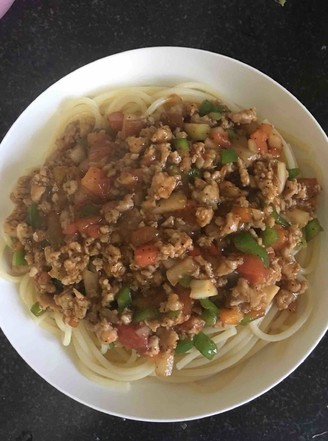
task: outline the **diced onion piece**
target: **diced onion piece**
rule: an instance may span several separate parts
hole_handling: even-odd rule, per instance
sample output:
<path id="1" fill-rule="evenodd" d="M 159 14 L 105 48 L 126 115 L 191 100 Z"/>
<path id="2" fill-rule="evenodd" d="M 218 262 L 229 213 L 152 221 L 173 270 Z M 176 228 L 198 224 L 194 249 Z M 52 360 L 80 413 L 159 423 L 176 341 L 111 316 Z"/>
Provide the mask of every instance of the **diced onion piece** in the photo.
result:
<path id="1" fill-rule="evenodd" d="M 190 286 L 191 290 L 190 297 L 194 299 L 202 299 L 214 296 L 218 294 L 217 288 L 215 286 L 211 281 L 212 280 L 207 279 L 197 280 L 195 279 L 191 281 Z"/>
<path id="2" fill-rule="evenodd" d="M 288 173 L 287 168 L 285 163 L 281 161 L 278 161 L 277 166 L 278 187 L 279 194 L 281 194 L 284 189 L 286 182 L 288 178 Z"/>
<path id="3" fill-rule="evenodd" d="M 257 151 L 256 145 L 254 141 L 252 140 L 247 140 L 247 138 L 243 136 L 240 136 L 232 141 L 232 146 L 237 153 L 238 155 L 246 164 L 256 156 L 258 152 Z M 248 146 L 250 141 L 252 141 L 251 145 L 252 146 Z M 253 141 L 255 145 L 252 145 Z"/>
<path id="4" fill-rule="evenodd" d="M 281 137 L 276 131 L 274 131 L 269 135 L 268 140 L 269 147 L 277 149 L 282 150 L 283 147 Z"/>
<path id="5" fill-rule="evenodd" d="M 174 211 L 181 210 L 185 208 L 187 204 L 187 199 L 186 195 L 179 191 L 179 192 L 172 193 L 172 195 L 167 199 L 163 199 L 159 201 L 157 205 L 152 211 L 152 212 L 156 214 L 160 214 Z"/>
<path id="6" fill-rule="evenodd" d="M 308 223 L 310 219 L 310 214 L 307 212 L 298 208 L 292 208 L 286 213 L 289 220 L 290 220 L 292 224 L 296 224 L 301 228 L 305 227 Z"/>
<path id="7" fill-rule="evenodd" d="M 85 150 L 81 144 L 76 144 L 69 153 L 69 155 L 72 160 L 75 164 L 78 164 L 82 162 L 86 157 L 86 155 Z"/>
<path id="8" fill-rule="evenodd" d="M 204 141 L 207 137 L 209 134 L 210 130 L 210 126 L 208 124 L 198 123 L 200 124 L 194 123 L 184 123 L 184 128 L 188 135 L 192 140 L 199 141 Z"/>
<path id="9" fill-rule="evenodd" d="M 169 269 L 167 270 L 166 275 L 169 282 L 174 286 L 181 280 L 183 276 L 190 275 L 197 269 L 197 266 L 192 257 L 188 257 L 183 260 Z"/>
<path id="10" fill-rule="evenodd" d="M 31 197 L 32 201 L 36 203 L 39 202 L 46 189 L 46 187 L 37 185 L 32 182 L 31 185 Z"/>
<path id="11" fill-rule="evenodd" d="M 86 269 L 83 272 L 83 280 L 86 293 L 89 297 L 92 297 L 97 295 L 98 283 L 98 278 L 97 274 L 93 273 L 93 272 Z"/>
<path id="12" fill-rule="evenodd" d="M 249 139 L 248 142 L 248 147 L 249 151 L 251 151 L 253 153 L 257 153 L 258 151 L 257 146 L 254 140 L 253 139 Z"/>
<path id="13" fill-rule="evenodd" d="M 263 299 L 265 302 L 266 303 L 265 308 L 267 308 L 270 304 L 275 296 L 278 292 L 280 288 L 278 286 L 274 285 L 268 285 L 270 286 L 265 286 L 262 290 L 263 295 Z"/>

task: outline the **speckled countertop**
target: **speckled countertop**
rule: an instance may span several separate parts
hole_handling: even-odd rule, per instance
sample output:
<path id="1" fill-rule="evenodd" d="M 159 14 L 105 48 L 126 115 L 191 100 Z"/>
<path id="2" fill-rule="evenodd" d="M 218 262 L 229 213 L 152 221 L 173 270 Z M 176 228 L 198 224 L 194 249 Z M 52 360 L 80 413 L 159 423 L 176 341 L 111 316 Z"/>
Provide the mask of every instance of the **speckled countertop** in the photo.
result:
<path id="1" fill-rule="evenodd" d="M 284 9 L 272 0 L 193 0 L 121 1 L 107 0 L 17 0 L 0 23 L 0 140 L 22 111 L 34 98 L 55 81 L 76 68 L 94 60 L 118 52 L 139 47 L 168 45 L 196 47 L 224 54 L 248 63 L 266 73 L 291 91 L 312 112 L 324 129 L 328 132 L 328 35 L 327 30 L 328 0 L 288 0 Z M 124 420 L 99 413 L 81 405 L 52 388 L 27 366 L 0 332 L 0 441 L 58 441 L 156 440 L 253 441 L 267 440 L 320 441 L 328 440 L 328 340 L 326 336 L 306 361 L 291 376 L 265 395 L 246 405 L 225 414 L 194 422 L 165 424 L 153 424 Z"/>

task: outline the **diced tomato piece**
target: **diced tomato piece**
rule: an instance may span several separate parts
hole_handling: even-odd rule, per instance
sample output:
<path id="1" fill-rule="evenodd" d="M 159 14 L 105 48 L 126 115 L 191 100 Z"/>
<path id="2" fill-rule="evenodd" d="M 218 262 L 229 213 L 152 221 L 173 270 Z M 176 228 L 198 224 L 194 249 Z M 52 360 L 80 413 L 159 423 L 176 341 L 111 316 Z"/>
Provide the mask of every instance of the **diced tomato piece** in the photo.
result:
<path id="1" fill-rule="evenodd" d="M 109 141 L 110 141 L 110 139 L 108 135 L 105 131 L 93 131 L 95 132 L 90 132 L 87 136 L 87 143 L 90 149 L 91 147 L 98 145 L 102 145 Z"/>
<path id="2" fill-rule="evenodd" d="M 253 309 L 247 313 L 247 317 L 251 319 L 251 320 L 255 320 L 256 319 L 264 316 L 265 314 L 265 309 L 261 309 L 255 310 L 257 309 Z"/>
<path id="3" fill-rule="evenodd" d="M 167 300 L 167 296 L 164 290 L 157 290 L 153 292 L 151 292 L 146 296 L 142 296 L 138 297 L 133 300 L 133 306 L 137 308 L 138 309 L 147 309 L 149 308 L 154 309 L 158 309 L 160 308 L 160 304 L 166 301 Z"/>
<path id="4" fill-rule="evenodd" d="M 166 111 L 173 108 L 179 107 L 180 109 L 180 113 L 183 113 L 183 101 L 181 97 L 179 95 L 175 94 L 171 94 L 164 103 L 163 106 Z"/>
<path id="5" fill-rule="evenodd" d="M 295 313 L 297 309 L 297 303 L 298 305 L 297 301 L 293 301 L 295 302 L 290 303 L 288 307 L 288 310 L 291 312 Z"/>
<path id="6" fill-rule="evenodd" d="M 158 230 L 153 227 L 145 226 L 137 229 L 131 233 L 131 243 L 136 247 L 143 245 L 152 241 L 159 235 Z"/>
<path id="7" fill-rule="evenodd" d="M 90 216 L 79 219 L 75 222 L 77 226 L 79 232 L 83 232 L 91 226 L 94 225 L 98 224 L 101 220 L 101 217 L 98 215 L 94 215 L 96 216 Z"/>
<path id="8" fill-rule="evenodd" d="M 143 325 L 135 325 L 129 324 L 131 325 L 121 325 L 117 327 L 118 335 L 118 340 L 125 348 L 130 349 L 134 349 L 141 353 L 146 352 L 149 347 L 148 341 L 149 335 L 149 328 Z"/>
<path id="9" fill-rule="evenodd" d="M 213 257 L 218 257 L 220 254 L 219 250 L 213 243 L 209 246 L 204 247 L 204 251 L 203 254 L 208 254 Z"/>
<path id="10" fill-rule="evenodd" d="M 86 173 L 90 166 L 89 161 L 89 159 L 86 159 L 84 160 L 80 163 L 79 168 L 82 173 Z"/>
<path id="11" fill-rule="evenodd" d="M 271 135 L 272 131 L 272 125 L 266 123 L 262 123 L 260 127 L 260 130 L 264 133 L 269 137 Z"/>
<path id="12" fill-rule="evenodd" d="M 243 313 L 238 310 L 233 309 L 229 308 L 220 308 L 219 313 L 219 320 L 225 324 L 230 325 L 238 325 L 243 318 L 244 317 Z"/>
<path id="13" fill-rule="evenodd" d="M 142 178 L 145 172 L 141 169 L 125 169 L 127 170 L 122 170 L 117 180 L 117 181 L 121 186 L 134 190 L 142 185 Z"/>
<path id="14" fill-rule="evenodd" d="M 203 329 L 205 322 L 198 316 L 199 317 L 192 316 L 181 324 L 180 326 L 179 324 L 179 329 L 184 332 L 188 332 L 192 331 L 193 334 L 197 334 Z"/>
<path id="15" fill-rule="evenodd" d="M 91 162 L 95 163 L 99 162 L 103 160 L 105 161 L 109 158 L 110 154 L 110 146 L 107 142 L 106 144 L 92 146 L 89 150 L 88 158 L 90 164 Z"/>
<path id="16" fill-rule="evenodd" d="M 163 118 L 171 128 L 182 127 L 182 126 L 184 122 L 183 113 L 183 109 L 178 108 L 178 106 L 175 106 L 171 109 L 166 111 L 166 113 L 162 115 Z"/>
<path id="17" fill-rule="evenodd" d="M 150 243 L 146 244 L 136 248 L 134 252 L 134 258 L 136 265 L 137 265 L 141 267 L 145 267 L 149 265 L 152 265 L 156 263 L 158 254 L 158 250 L 154 244 L 153 243 Z"/>
<path id="18" fill-rule="evenodd" d="M 211 246 L 200 247 L 194 246 L 193 249 L 188 252 L 189 255 L 193 257 L 195 257 L 203 255 L 204 257 L 208 256 L 217 257 L 220 255 L 219 249 L 213 244 L 209 245 Z"/>
<path id="19" fill-rule="evenodd" d="M 275 157 L 279 157 L 281 153 L 281 152 L 276 149 L 277 148 L 272 148 L 269 149 L 268 144 L 267 141 L 272 132 L 273 127 L 269 124 L 264 123 L 260 125 L 260 127 L 251 134 L 250 137 L 255 143 L 259 152 L 263 154 L 268 152 L 268 148 L 270 151 L 270 155 L 271 154 Z"/>
<path id="20" fill-rule="evenodd" d="M 91 166 L 85 175 L 81 180 L 81 184 L 94 195 L 98 196 L 103 198 L 107 196 L 110 188 L 111 180 L 108 178 L 103 170 L 95 166 Z"/>
<path id="21" fill-rule="evenodd" d="M 67 322 L 68 325 L 74 328 L 76 328 L 78 326 L 79 322 L 79 320 L 75 318 L 71 317 Z"/>
<path id="22" fill-rule="evenodd" d="M 107 117 L 110 128 L 116 131 L 121 131 L 123 127 L 124 114 L 122 112 L 118 111 L 119 112 L 114 112 L 109 114 L 108 117 Z"/>
<path id="23" fill-rule="evenodd" d="M 281 250 L 285 245 L 288 237 L 287 238 L 287 233 L 286 229 L 279 225 L 276 225 L 275 228 L 278 234 L 278 240 L 271 245 L 274 250 L 277 251 Z"/>
<path id="24" fill-rule="evenodd" d="M 189 199 L 184 209 L 178 210 L 174 213 L 176 218 L 182 218 L 188 225 L 198 227 L 199 229 L 199 226 L 197 222 L 196 215 L 197 205 L 195 201 Z"/>
<path id="25" fill-rule="evenodd" d="M 67 225 L 64 230 L 64 234 L 71 235 L 72 235 L 78 232 L 78 229 L 76 224 L 74 223 Z"/>
<path id="26" fill-rule="evenodd" d="M 76 208 L 79 208 L 86 204 L 94 202 L 95 196 L 82 186 L 80 186 L 80 187 L 74 195 L 74 204 Z"/>
<path id="27" fill-rule="evenodd" d="M 85 233 L 88 237 L 97 238 L 101 236 L 100 227 L 100 225 L 90 225 L 85 229 Z"/>
<path id="28" fill-rule="evenodd" d="M 250 137 L 255 143 L 259 152 L 263 154 L 267 152 L 268 150 L 268 143 L 267 145 L 268 135 L 265 133 L 266 132 L 261 130 L 261 127 L 258 129 L 250 135 Z"/>
<path id="29" fill-rule="evenodd" d="M 269 271 L 264 265 L 262 261 L 259 257 L 253 255 L 245 254 L 243 257 L 243 263 L 237 269 L 238 273 L 243 277 L 249 281 L 249 283 L 254 284 L 264 283 L 269 275 Z"/>
<path id="30" fill-rule="evenodd" d="M 216 127 L 210 130 L 210 137 L 218 146 L 223 147 L 227 147 L 231 146 L 231 143 L 229 139 L 228 132 L 223 129 L 220 127 Z"/>
<path id="31" fill-rule="evenodd" d="M 314 197 L 318 195 L 320 191 L 320 186 L 316 178 L 300 178 L 299 177 L 298 182 L 306 186 L 307 192 L 308 197 L 310 198 Z"/>
<path id="32" fill-rule="evenodd" d="M 39 285 L 45 285 L 50 282 L 51 278 L 49 274 L 45 271 L 43 271 L 36 274 L 35 279 Z"/>
<path id="33" fill-rule="evenodd" d="M 83 233 L 89 237 L 93 237 L 96 238 L 100 236 L 100 227 L 99 223 L 101 220 L 101 216 L 90 216 L 84 218 L 78 219 L 73 223 L 68 225 L 64 230 L 64 234 L 68 234 L 69 235 L 77 233 L 83 234 Z"/>
<path id="34" fill-rule="evenodd" d="M 124 139 L 130 136 L 136 136 L 140 134 L 141 129 L 145 127 L 146 122 L 145 118 L 140 118 L 133 114 L 128 114 L 124 115 L 122 131 L 122 135 Z"/>
<path id="35" fill-rule="evenodd" d="M 195 247 L 194 245 L 193 249 L 188 252 L 189 255 L 193 257 L 200 256 L 201 254 L 201 249 L 199 247 Z"/>
<path id="36" fill-rule="evenodd" d="M 176 285 L 175 289 L 174 287 L 175 292 L 179 297 L 179 301 L 183 304 L 182 311 L 182 312 L 185 317 L 191 315 L 193 305 L 194 301 L 193 300 L 190 296 L 190 289 L 186 288 L 184 288 L 180 285 Z"/>
<path id="37" fill-rule="evenodd" d="M 123 232 L 126 230 L 132 230 L 137 229 L 142 219 L 142 217 L 138 209 L 137 208 L 133 208 L 123 213 L 122 214 L 119 220 L 118 224 L 121 231 Z"/>
<path id="38" fill-rule="evenodd" d="M 81 218 L 76 220 L 76 225 L 78 226 L 78 230 L 80 231 L 88 227 L 88 226 L 96 224 L 101 221 L 101 217 L 98 215 L 92 215 L 94 216 L 89 216 Z"/>
<path id="39" fill-rule="evenodd" d="M 282 153 L 282 149 L 277 148 L 273 147 L 271 147 L 269 148 L 269 152 L 274 158 L 278 158 L 280 157 Z"/>
<path id="40" fill-rule="evenodd" d="M 234 206 L 231 211 L 232 211 L 232 213 L 240 217 L 241 221 L 241 222 L 246 223 L 251 221 L 252 217 L 251 213 L 251 209 L 247 207 L 242 207 Z"/>

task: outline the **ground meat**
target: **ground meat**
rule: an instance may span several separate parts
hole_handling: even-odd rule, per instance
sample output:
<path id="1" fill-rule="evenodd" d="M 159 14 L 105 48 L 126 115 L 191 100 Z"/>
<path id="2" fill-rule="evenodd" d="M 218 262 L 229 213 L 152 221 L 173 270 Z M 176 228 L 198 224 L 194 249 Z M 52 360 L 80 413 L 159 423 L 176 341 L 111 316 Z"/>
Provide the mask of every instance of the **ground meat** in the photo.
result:
<path id="1" fill-rule="evenodd" d="M 159 328 L 157 332 L 157 334 L 159 337 L 159 343 L 161 350 L 165 351 L 169 350 L 172 351 L 176 347 L 178 339 L 179 339 L 178 335 L 175 331 L 171 330 L 168 330 L 164 328 Z"/>
<path id="2" fill-rule="evenodd" d="M 286 185 L 283 194 L 284 200 L 286 204 L 287 201 L 291 201 L 293 196 L 297 194 L 299 190 L 299 185 L 296 180 L 288 180 L 286 183 Z M 289 203 L 288 205 L 290 206 L 291 204 Z"/>
<path id="3" fill-rule="evenodd" d="M 69 196 L 73 195 L 77 190 L 78 188 L 78 184 L 76 180 L 69 180 L 63 184 L 63 189 L 67 194 Z"/>
<path id="4" fill-rule="evenodd" d="M 219 185 L 221 198 L 227 200 L 231 199 L 236 200 L 234 199 L 239 199 L 240 197 L 245 195 L 245 192 L 238 187 L 233 183 L 229 181 L 224 181 Z"/>
<path id="5" fill-rule="evenodd" d="M 112 277 L 119 279 L 124 275 L 126 269 L 122 261 L 122 255 L 120 249 L 110 244 L 104 251 L 104 262 L 103 267 L 107 276 Z"/>
<path id="6" fill-rule="evenodd" d="M 251 287 L 247 281 L 241 277 L 238 281 L 236 286 L 232 289 L 230 297 L 228 301 L 228 307 L 238 307 L 243 313 L 247 313 L 252 310 L 261 310 L 266 308 L 273 298 L 267 299 L 267 294 L 262 287 Z"/>
<path id="7" fill-rule="evenodd" d="M 24 222 L 25 223 L 19 223 L 16 228 L 16 236 L 20 242 L 24 245 L 28 243 L 30 239 L 32 234 L 32 230 L 30 226 L 26 225 L 28 224 Z"/>
<path id="8" fill-rule="evenodd" d="M 203 227 L 209 224 L 213 218 L 214 212 L 212 208 L 208 208 L 200 207 L 196 209 L 196 217 L 198 224 L 202 227 Z"/>
<path id="9" fill-rule="evenodd" d="M 159 162 L 162 168 L 163 167 L 164 167 L 169 156 L 171 152 L 170 145 L 169 143 L 161 143 L 160 145 L 159 143 L 157 149 L 159 150 L 160 154 Z"/>
<path id="10" fill-rule="evenodd" d="M 52 269 L 47 273 L 52 277 L 61 281 L 62 285 L 70 285 L 78 283 L 82 280 L 82 276 L 83 270 L 87 267 L 89 260 L 89 256 L 84 254 L 83 250 L 80 244 L 76 242 L 72 242 L 71 244 L 63 246 L 59 251 L 55 251 L 50 247 L 46 247 L 44 251 L 47 264 Z"/>
<path id="11" fill-rule="evenodd" d="M 88 308 L 90 304 L 89 300 L 77 290 L 73 288 L 73 290 L 69 289 L 60 294 L 54 296 L 55 303 L 60 307 L 64 315 L 66 321 L 69 322 L 70 318 L 76 321 L 82 320 L 86 315 Z"/>
<path id="12" fill-rule="evenodd" d="M 275 299 L 275 302 L 279 310 L 283 310 L 288 308 L 290 304 L 292 304 L 297 298 L 297 294 L 284 289 L 281 289 L 277 295 Z"/>
<path id="13" fill-rule="evenodd" d="M 117 329 L 112 326 L 105 318 L 98 323 L 94 326 L 94 331 L 101 342 L 108 344 L 115 342 L 118 338 L 118 336 Z"/>
<path id="14" fill-rule="evenodd" d="M 153 177 L 150 189 L 149 194 L 154 197 L 155 200 L 162 199 L 160 198 L 166 199 L 170 196 L 175 188 L 177 181 L 176 177 L 170 176 L 166 173 L 160 172 Z"/>
<path id="15" fill-rule="evenodd" d="M 274 169 L 275 162 L 271 160 L 266 162 L 260 161 L 256 161 L 253 166 L 254 178 L 256 183 L 258 187 L 261 191 L 265 202 L 269 204 L 273 202 L 274 200 L 279 194 L 278 178 Z"/>
<path id="16" fill-rule="evenodd" d="M 223 276 L 230 274 L 236 270 L 238 266 L 242 264 L 244 259 L 240 256 L 236 255 L 237 256 L 229 256 L 225 258 L 222 257 L 219 262 L 218 266 L 216 267 L 214 271 L 215 275 L 220 277 Z"/>
<path id="17" fill-rule="evenodd" d="M 200 159 L 203 160 L 203 156 L 205 152 L 205 144 L 202 142 L 196 142 L 198 143 L 193 143 L 191 151 L 191 161 L 192 163 L 196 163 L 196 161 Z"/>
<path id="18" fill-rule="evenodd" d="M 151 138 L 151 141 L 157 143 L 161 143 L 169 141 L 173 138 L 173 135 L 171 130 L 169 126 L 165 125 L 157 129 L 154 133 Z"/>
<path id="19" fill-rule="evenodd" d="M 46 189 L 53 185 L 53 180 L 51 174 L 51 173 L 48 167 L 42 167 L 39 172 L 36 172 L 33 177 L 30 183 L 31 189 L 31 198 L 33 202 L 39 202 Z"/>
<path id="20" fill-rule="evenodd" d="M 141 137 L 131 136 L 126 139 L 130 152 L 133 153 L 140 153 L 147 145 L 147 138 Z"/>
<path id="21" fill-rule="evenodd" d="M 193 336 L 199 333 L 202 328 L 203 328 L 205 323 L 203 319 L 201 317 L 197 316 L 193 316 L 181 325 L 180 326 L 180 330 L 184 333 L 189 336 Z"/>
<path id="22" fill-rule="evenodd" d="M 19 203 L 25 201 L 27 204 L 30 200 L 30 184 L 33 178 L 33 174 L 32 176 L 23 176 L 19 178 L 14 190 L 10 195 L 11 199 L 14 203 Z"/>
<path id="23" fill-rule="evenodd" d="M 215 209 L 219 200 L 219 188 L 215 180 L 207 184 L 197 178 L 196 185 L 196 189 L 192 193 L 193 199 L 200 203 Z"/>
<path id="24" fill-rule="evenodd" d="M 247 169 L 244 162 L 239 157 L 238 159 L 238 168 L 242 185 L 244 187 L 248 186 L 250 183 L 250 177 Z"/>
<path id="25" fill-rule="evenodd" d="M 146 355 L 151 358 L 159 354 L 160 350 L 159 343 L 159 337 L 156 335 L 154 335 L 150 337 L 148 341 L 149 345 L 148 344 L 148 349 L 145 354 Z"/>
<path id="26" fill-rule="evenodd" d="M 179 311 L 181 308 L 182 310 L 182 304 L 179 299 L 179 296 L 176 294 L 172 292 L 170 292 L 168 296 L 168 298 L 166 302 L 161 303 L 160 310 L 162 312 L 175 311 Z"/>
<path id="27" fill-rule="evenodd" d="M 192 239 L 185 232 L 181 232 L 174 230 L 166 229 L 165 233 L 168 237 L 168 243 L 162 243 L 160 246 L 160 258 L 164 260 L 171 258 L 177 258 L 183 255 L 186 251 L 192 247 Z"/>
<path id="28" fill-rule="evenodd" d="M 240 217 L 231 212 L 226 215 L 225 219 L 221 217 L 217 217 L 215 220 L 215 224 L 219 227 L 219 237 L 224 237 L 232 233 L 237 231 L 240 223 Z"/>
<path id="29" fill-rule="evenodd" d="M 252 122 L 257 120 L 256 110 L 253 108 L 249 109 L 247 109 L 237 112 L 231 113 L 228 115 L 231 120 L 236 124 L 249 124 Z"/>

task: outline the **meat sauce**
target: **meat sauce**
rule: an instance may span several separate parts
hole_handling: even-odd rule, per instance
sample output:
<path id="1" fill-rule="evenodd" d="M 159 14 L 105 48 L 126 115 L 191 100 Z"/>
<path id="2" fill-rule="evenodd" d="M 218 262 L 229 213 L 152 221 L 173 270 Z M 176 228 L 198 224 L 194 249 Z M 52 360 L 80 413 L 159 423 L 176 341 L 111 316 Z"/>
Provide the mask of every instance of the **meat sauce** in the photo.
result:
<path id="1" fill-rule="evenodd" d="M 57 149 L 40 168 L 21 178 L 11 196 L 16 207 L 5 223 L 5 231 L 13 241 L 13 273 L 28 272 L 35 282 L 38 302 L 38 314 L 49 308 L 61 312 L 66 323 L 75 328 L 84 319 L 102 344 L 121 345 L 128 349 L 135 349 L 141 357 L 171 359 L 180 342 L 191 341 L 208 326 L 215 327 L 244 324 L 263 315 L 273 300 L 280 309 L 296 310 L 298 296 L 307 289 L 307 282 L 299 277 L 300 267 L 294 258 L 294 251 L 302 242 L 310 229 L 321 230 L 315 214 L 320 187 L 316 179 L 292 175 L 283 159 L 283 141 L 272 125 L 258 122 L 254 108 L 233 113 L 219 101 L 206 101 L 200 104 L 189 103 L 176 96 L 162 110 L 148 118 L 116 112 L 108 115 L 106 129 L 96 131 L 91 125 L 82 131 L 80 122 L 71 123 L 58 141 Z M 210 359 L 212 355 L 209 346 L 202 353 Z"/>

